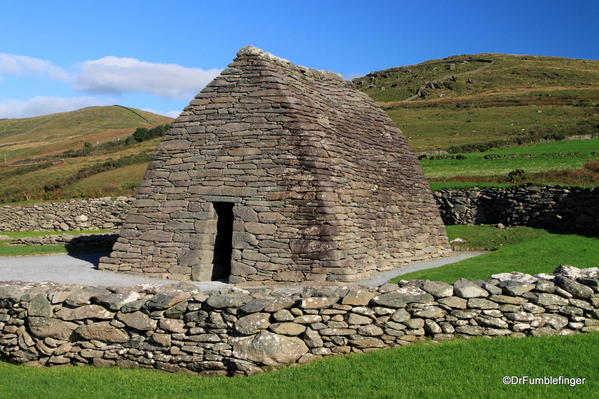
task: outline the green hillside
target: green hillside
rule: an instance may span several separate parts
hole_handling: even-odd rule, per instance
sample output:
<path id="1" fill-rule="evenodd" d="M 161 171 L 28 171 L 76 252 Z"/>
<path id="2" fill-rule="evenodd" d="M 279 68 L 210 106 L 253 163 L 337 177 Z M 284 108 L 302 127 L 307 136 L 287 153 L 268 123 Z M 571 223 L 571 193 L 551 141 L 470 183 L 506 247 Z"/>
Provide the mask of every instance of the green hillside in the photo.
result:
<path id="1" fill-rule="evenodd" d="M 368 94 L 383 107 L 408 138 L 415 151 L 448 150 L 461 153 L 464 145 L 502 142 L 506 145 L 538 141 L 546 137 L 551 138 L 576 135 L 599 134 L 599 61 L 550 57 L 491 54 L 476 54 L 455 56 L 414 65 L 394 68 L 371 73 L 354 81 L 358 88 Z"/>
<path id="2" fill-rule="evenodd" d="M 4 184 L 0 186 L 0 202 L 9 202 L 29 200 L 126 195 L 134 194 L 160 139 L 156 137 L 164 133 L 164 126 L 173 119 L 136 109 L 119 106 L 91 107 L 75 111 L 21 119 L 0 119 L 0 177 Z"/>
<path id="3" fill-rule="evenodd" d="M 114 105 L 110 106 L 89 107 L 74 111 L 29 118 L 13 119 L 0 119 L 0 158 L 10 164 L 28 158 L 35 158 L 60 153 L 67 150 L 81 148 L 84 143 L 88 142 L 94 145 L 128 136 L 138 127 L 149 127 L 169 123 L 173 119 L 137 109 Z"/>

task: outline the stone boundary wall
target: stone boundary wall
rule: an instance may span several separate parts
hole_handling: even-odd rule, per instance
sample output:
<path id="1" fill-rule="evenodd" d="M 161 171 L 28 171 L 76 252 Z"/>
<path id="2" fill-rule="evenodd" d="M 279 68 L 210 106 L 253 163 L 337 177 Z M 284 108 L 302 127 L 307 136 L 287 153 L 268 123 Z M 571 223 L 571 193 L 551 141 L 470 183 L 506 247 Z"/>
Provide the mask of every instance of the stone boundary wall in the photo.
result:
<path id="1" fill-rule="evenodd" d="M 114 199 L 106 198 L 72 200 L 61 202 L 51 202 L 20 206 L 4 205 L 0 206 L 0 231 L 74 231 L 104 229 L 114 229 L 120 227 L 128 214 L 133 198 L 127 197 L 119 197 Z"/>
<path id="2" fill-rule="evenodd" d="M 455 189 L 440 190 L 434 193 L 443 221 L 446 225 L 463 224 L 490 224 L 501 223 L 508 226 L 520 225 L 552 229 L 576 231 L 595 234 L 599 232 L 599 188 L 521 185 L 507 188 Z M 120 197 L 114 200 L 107 198 L 76 200 L 21 206 L 0 206 L 0 231 L 51 231 L 101 229 L 111 229 L 120 227 L 128 214 L 134 198 L 128 197 Z"/>
<path id="3" fill-rule="evenodd" d="M 599 234 L 599 188 L 521 185 L 507 188 L 488 188 L 463 190 L 451 189 L 434 192 L 444 224 L 448 225 L 463 224 L 492 224 L 501 223 L 508 226 L 526 226 L 576 232 L 587 234 Z"/>
<path id="4" fill-rule="evenodd" d="M 599 331 L 599 268 L 581 269 L 562 265 L 554 275 L 543 274 L 535 276 L 513 273 L 495 275 L 492 280 L 480 281 L 460 280 L 453 284 L 417 280 L 385 285 L 375 290 L 357 286 L 329 288 L 258 288 L 251 290 L 232 289 L 225 291 L 200 292 L 195 286 L 184 284 L 157 287 L 145 286 L 109 289 L 41 283 L 0 282 L 0 358 L 15 363 L 50 366 L 63 364 L 154 368 L 172 372 L 184 371 L 210 375 L 246 375 L 261 372 L 263 367 L 307 362 L 315 358 L 407 344 L 427 339 L 444 340 L 456 337 L 490 336 L 563 335 Z"/>

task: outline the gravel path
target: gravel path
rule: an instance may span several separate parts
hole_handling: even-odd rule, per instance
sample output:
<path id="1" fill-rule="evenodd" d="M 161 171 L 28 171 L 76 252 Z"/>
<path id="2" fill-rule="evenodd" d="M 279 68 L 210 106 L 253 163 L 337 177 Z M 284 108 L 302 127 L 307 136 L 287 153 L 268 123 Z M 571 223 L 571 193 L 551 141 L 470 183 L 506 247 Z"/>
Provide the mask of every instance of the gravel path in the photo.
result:
<path id="1" fill-rule="evenodd" d="M 101 255 L 82 255 L 76 257 L 64 254 L 55 255 L 20 256 L 10 257 L 0 257 L 0 281 L 21 281 L 34 282 L 53 281 L 68 284 L 80 284 L 96 286 L 128 286 L 142 284 L 171 284 L 177 282 L 173 280 L 163 280 L 106 271 L 97 270 L 96 266 Z M 486 253 L 484 252 L 456 252 L 454 255 L 424 262 L 417 262 L 404 267 L 380 273 L 359 284 L 375 287 L 383 284 L 393 277 L 415 271 L 441 266 Z M 203 289 L 215 289 L 224 288 L 228 284 L 216 282 L 195 282 L 191 283 Z"/>
<path id="2" fill-rule="evenodd" d="M 398 276 L 417 271 L 434 268 L 458 262 L 460 261 L 487 253 L 479 251 L 459 252 L 456 251 L 450 256 L 439 258 L 432 260 L 419 262 L 415 262 L 406 266 L 388 271 L 375 274 L 371 278 L 360 283 L 362 285 L 376 287 L 384 284 L 391 279 Z"/>
<path id="3" fill-rule="evenodd" d="M 99 258 L 106 254 L 92 255 L 80 255 L 76 257 L 64 254 L 54 255 L 21 256 L 9 257 L 0 257 L 0 281 L 7 281 L 11 280 L 33 282 L 53 281 L 68 284 L 81 284 L 95 286 L 131 286 L 141 284 L 172 284 L 178 282 L 173 280 L 164 280 L 99 270 L 95 269 Z M 196 282 L 193 284 L 206 290 L 224 288 L 227 284 L 216 282 Z"/>

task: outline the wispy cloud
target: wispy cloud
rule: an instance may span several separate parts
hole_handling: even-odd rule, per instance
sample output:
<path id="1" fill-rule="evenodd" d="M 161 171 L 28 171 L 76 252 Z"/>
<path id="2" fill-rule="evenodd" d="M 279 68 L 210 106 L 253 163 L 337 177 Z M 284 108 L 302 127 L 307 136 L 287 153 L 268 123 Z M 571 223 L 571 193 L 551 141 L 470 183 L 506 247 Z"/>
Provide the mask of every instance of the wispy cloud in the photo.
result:
<path id="1" fill-rule="evenodd" d="M 165 116 L 175 119 L 179 116 L 182 111 L 178 111 L 174 110 L 170 111 L 161 111 L 159 110 L 149 109 L 146 108 L 141 110 Z"/>
<path id="2" fill-rule="evenodd" d="M 35 76 L 64 83 L 74 91 L 73 97 L 40 96 L 24 100 L 8 99 L 0 103 L 0 118 L 19 118 L 72 110 L 84 107 L 118 102 L 118 96 L 130 93 L 155 95 L 163 98 L 190 99 L 201 90 L 223 70 L 213 69 L 190 68 L 175 64 L 152 63 L 136 59 L 111 56 L 86 61 L 64 68 L 44 59 L 4 53 L 0 53 L 0 84 L 3 77 L 14 76 Z M 151 110 L 149 111 L 176 118 L 181 111 L 159 111 Z"/>
<path id="3" fill-rule="evenodd" d="M 108 56 L 96 60 L 86 61 L 77 66 L 73 78 L 74 89 L 88 93 L 107 94 L 119 94 L 130 92 L 151 94 L 162 97 L 184 99 L 191 97 L 198 92 L 221 72 L 221 69 L 204 70 L 199 68 L 189 68 L 174 64 L 151 63 L 133 58 L 124 58 Z"/>
<path id="4" fill-rule="evenodd" d="M 0 118 L 21 118 L 60 112 L 70 111 L 90 106 L 106 105 L 108 102 L 92 97 L 64 97 L 41 96 L 23 100 L 11 99 L 0 103 Z"/>
<path id="5" fill-rule="evenodd" d="M 40 76 L 50 77 L 50 79 L 64 81 L 69 79 L 69 74 L 63 69 L 55 65 L 50 61 L 38 58 L 4 53 L 0 53 L 0 77 L 4 75 Z"/>

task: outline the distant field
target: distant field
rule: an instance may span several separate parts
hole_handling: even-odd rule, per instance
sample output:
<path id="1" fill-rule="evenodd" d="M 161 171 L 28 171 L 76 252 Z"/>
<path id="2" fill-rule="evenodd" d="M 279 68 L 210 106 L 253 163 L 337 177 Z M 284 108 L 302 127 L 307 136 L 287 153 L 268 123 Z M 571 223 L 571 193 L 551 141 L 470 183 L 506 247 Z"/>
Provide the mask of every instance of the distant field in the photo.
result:
<path id="1" fill-rule="evenodd" d="M 67 150 L 80 149 L 86 141 L 94 145 L 100 143 L 126 137 L 139 127 L 149 127 L 168 123 L 173 119 L 136 109 L 117 106 L 106 106 L 104 107 L 89 107 L 75 111 L 53 114 L 30 118 L 0 120 L 0 154 L 1 160 L 11 163 L 27 158 L 38 157 L 60 153 Z"/>
<path id="2" fill-rule="evenodd" d="M 599 133 L 599 61 L 522 55 L 490 54 L 474 54 L 457 56 L 373 72 L 361 78 L 355 79 L 354 83 L 382 106 L 409 139 L 411 146 L 417 151 L 447 148 L 451 146 L 553 134 L 565 135 Z"/>
<path id="3" fill-rule="evenodd" d="M 526 145 L 504 149 L 484 152 L 466 153 L 460 154 L 467 158 L 462 160 L 450 159 L 432 160 L 424 158 L 421 163 L 428 178 L 445 178 L 457 176 L 478 176 L 505 175 L 516 169 L 522 169 L 527 173 L 578 168 L 582 168 L 588 160 L 599 159 L 599 139 L 572 141 Z M 485 156 L 517 156 L 512 158 L 485 159 Z M 529 154 L 535 157 L 525 157 Z"/>

